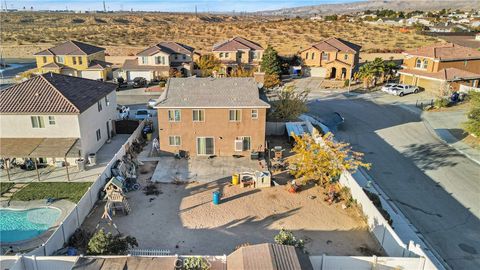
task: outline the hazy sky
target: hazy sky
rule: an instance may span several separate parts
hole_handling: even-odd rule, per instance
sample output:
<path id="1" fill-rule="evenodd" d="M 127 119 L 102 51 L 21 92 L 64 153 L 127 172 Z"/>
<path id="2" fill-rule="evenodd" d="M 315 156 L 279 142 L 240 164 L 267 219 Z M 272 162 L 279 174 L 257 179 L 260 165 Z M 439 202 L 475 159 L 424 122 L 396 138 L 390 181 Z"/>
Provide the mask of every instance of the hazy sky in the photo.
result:
<path id="1" fill-rule="evenodd" d="M 301 0 L 287 1 L 265 0 L 179 0 L 175 1 L 169 0 L 105 0 L 106 4 L 108 10 L 129 10 L 133 8 L 133 10 L 158 11 L 170 11 L 193 12 L 196 4 L 199 12 L 212 11 L 253 11 L 277 9 L 281 8 L 314 5 L 328 3 L 337 3 L 354 2 L 359 0 Z M 56 0 L 32 0 L 28 1 L 18 0 L 0 0 L 3 6 L 6 1 L 8 8 L 23 9 L 25 7 L 28 11 L 32 6 L 34 10 L 55 10 L 68 8 L 70 10 L 103 10 L 103 0 L 66 0 L 62 1 Z"/>

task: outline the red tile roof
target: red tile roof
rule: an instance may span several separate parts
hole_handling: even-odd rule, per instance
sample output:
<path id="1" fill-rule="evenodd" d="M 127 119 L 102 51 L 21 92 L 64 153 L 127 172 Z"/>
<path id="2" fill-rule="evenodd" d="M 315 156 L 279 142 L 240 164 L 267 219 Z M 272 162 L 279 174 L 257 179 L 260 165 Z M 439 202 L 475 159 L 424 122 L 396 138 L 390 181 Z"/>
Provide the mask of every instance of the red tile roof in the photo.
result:
<path id="1" fill-rule="evenodd" d="M 177 42 L 173 42 L 167 41 L 169 42 L 161 42 L 138 53 L 137 52 L 137 56 L 148 56 L 153 55 L 159 52 L 164 52 L 168 54 L 189 54 L 194 52 L 194 48 Z"/>
<path id="2" fill-rule="evenodd" d="M 436 72 L 428 72 L 420 70 L 412 69 L 405 69 L 398 71 L 401 73 L 420 76 L 441 80 L 448 81 L 462 80 L 473 79 L 480 79 L 480 74 L 478 74 L 463 70 L 456 68 L 446 68 Z"/>
<path id="3" fill-rule="evenodd" d="M 311 46 L 321 51 L 339 51 L 343 52 L 356 53 L 360 51 L 361 47 L 361 46 L 336 37 L 332 37 L 324 40 L 316 44 L 315 44 Z"/>
<path id="4" fill-rule="evenodd" d="M 439 43 L 433 45 L 414 49 L 403 52 L 406 54 L 412 55 L 432 58 L 440 60 L 469 59 L 480 59 L 480 51 L 453 43 Z"/>
<path id="5" fill-rule="evenodd" d="M 56 46 L 40 52 L 39 52 L 34 55 L 90 55 L 105 50 L 105 48 L 99 47 L 85 43 L 77 41 L 72 40 L 63 43 Z"/>
<path id="6" fill-rule="evenodd" d="M 65 75 L 53 73 L 49 72 L 35 77 L 7 88 L 0 92 L 0 113 L 70 113 L 77 114 L 84 111 L 93 105 L 99 100 L 116 89 L 117 84 L 103 82 Z"/>
<path id="7" fill-rule="evenodd" d="M 257 43 L 254 42 L 241 37 L 234 37 L 234 38 L 218 43 L 213 46 L 213 51 L 235 51 L 243 49 L 244 50 L 263 50 L 263 47 Z"/>

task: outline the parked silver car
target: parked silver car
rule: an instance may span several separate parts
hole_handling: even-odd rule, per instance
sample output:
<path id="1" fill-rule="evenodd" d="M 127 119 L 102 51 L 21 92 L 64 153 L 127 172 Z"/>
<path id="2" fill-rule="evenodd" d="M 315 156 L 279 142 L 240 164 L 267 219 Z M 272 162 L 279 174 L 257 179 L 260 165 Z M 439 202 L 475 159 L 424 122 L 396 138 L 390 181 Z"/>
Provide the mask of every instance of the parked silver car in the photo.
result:
<path id="1" fill-rule="evenodd" d="M 386 92 L 397 96 L 403 97 L 405 94 L 415 93 L 417 93 L 419 92 L 419 88 L 417 86 L 401 84 L 397 84 L 397 85 L 390 88 L 391 89 Z"/>
<path id="2" fill-rule="evenodd" d="M 389 93 L 389 91 L 390 91 L 395 87 L 399 85 L 400 84 L 394 83 L 389 83 L 385 84 L 383 87 L 382 85 L 381 91 Z"/>

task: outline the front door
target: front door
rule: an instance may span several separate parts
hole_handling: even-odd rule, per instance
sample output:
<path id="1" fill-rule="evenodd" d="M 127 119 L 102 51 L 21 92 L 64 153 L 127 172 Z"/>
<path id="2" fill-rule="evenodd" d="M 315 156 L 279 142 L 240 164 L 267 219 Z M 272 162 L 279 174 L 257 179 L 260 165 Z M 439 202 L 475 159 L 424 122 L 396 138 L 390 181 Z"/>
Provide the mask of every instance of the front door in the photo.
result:
<path id="1" fill-rule="evenodd" d="M 110 124 L 108 120 L 106 123 L 107 133 L 108 139 L 111 139 L 111 137 Z"/>
<path id="2" fill-rule="evenodd" d="M 212 137 L 197 137 L 197 155 L 214 155 L 214 138 Z"/>

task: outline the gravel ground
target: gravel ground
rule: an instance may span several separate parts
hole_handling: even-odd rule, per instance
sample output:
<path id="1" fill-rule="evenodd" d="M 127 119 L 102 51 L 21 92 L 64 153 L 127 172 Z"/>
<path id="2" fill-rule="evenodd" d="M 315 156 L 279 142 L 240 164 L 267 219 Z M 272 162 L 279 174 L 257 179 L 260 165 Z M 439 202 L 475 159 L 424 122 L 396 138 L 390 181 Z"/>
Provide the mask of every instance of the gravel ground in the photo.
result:
<path id="1" fill-rule="evenodd" d="M 323 201 L 323 191 L 318 187 L 312 187 L 297 194 L 289 194 L 284 186 L 261 189 L 243 188 L 236 186 L 231 186 L 228 179 L 207 183 L 191 183 L 183 185 L 165 184 L 155 184 L 162 193 L 157 196 L 146 196 L 140 191 L 128 193 L 128 199 L 133 211 L 128 216 L 118 215 L 113 217 L 113 221 L 117 225 L 120 232 L 136 237 L 140 248 L 150 248 L 169 249 L 172 254 L 202 254 L 218 255 L 231 253 L 236 246 L 246 243 L 254 244 L 273 241 L 273 237 L 283 228 L 293 231 L 295 235 L 306 240 L 306 249 L 310 254 L 349 255 L 363 255 L 372 251 L 382 255 L 379 245 L 369 232 L 365 223 L 356 209 L 343 210 L 340 204 L 330 206 Z M 103 206 L 99 206 L 83 226 L 94 230 L 103 211 Z M 154 165 L 146 163 L 143 174 L 139 175 L 141 183 L 149 178 Z M 212 191 L 220 190 L 223 195 L 220 205 L 212 205 Z M 103 221 L 101 225 L 114 229 Z M 316 196 L 313 200 L 310 196 Z"/>

